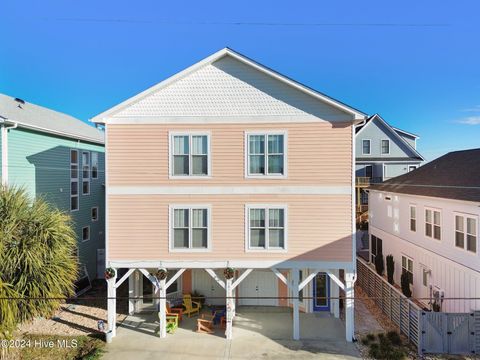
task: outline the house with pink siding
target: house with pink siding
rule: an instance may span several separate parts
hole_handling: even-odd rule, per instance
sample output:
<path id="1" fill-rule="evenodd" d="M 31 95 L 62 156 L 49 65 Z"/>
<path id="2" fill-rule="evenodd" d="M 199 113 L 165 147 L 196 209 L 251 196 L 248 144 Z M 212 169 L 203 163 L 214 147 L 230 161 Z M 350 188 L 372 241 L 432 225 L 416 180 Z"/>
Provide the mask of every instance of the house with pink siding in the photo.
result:
<path id="1" fill-rule="evenodd" d="M 226 338 L 232 338 L 232 324 L 237 306 L 285 306 L 293 308 L 293 339 L 299 339 L 299 312 L 328 312 L 339 318 L 339 296 L 345 296 L 346 340 L 353 339 L 353 287 L 356 275 L 354 238 L 355 220 L 353 184 L 355 175 L 354 126 L 365 120 L 365 114 L 288 78 L 230 49 L 225 48 L 145 91 L 94 117 L 93 122 L 104 124 L 106 133 L 106 267 L 126 274 L 108 280 L 108 323 L 110 333 L 115 337 L 116 288 L 128 278 L 130 295 L 129 312 L 133 313 L 148 309 L 159 310 L 161 338 L 165 336 L 165 302 L 195 291 L 204 294 L 209 305 L 226 305 Z M 168 275 L 165 280 L 153 276 L 159 269 L 167 269 Z M 229 280 L 223 275 L 226 268 L 234 268 L 235 276 Z"/>

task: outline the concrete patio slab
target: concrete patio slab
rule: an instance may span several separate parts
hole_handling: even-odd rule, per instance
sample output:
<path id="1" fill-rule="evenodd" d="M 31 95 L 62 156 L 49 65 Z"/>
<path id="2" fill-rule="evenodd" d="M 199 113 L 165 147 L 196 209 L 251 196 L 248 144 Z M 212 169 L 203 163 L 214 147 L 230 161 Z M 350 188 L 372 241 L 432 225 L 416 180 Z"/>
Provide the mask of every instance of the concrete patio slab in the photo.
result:
<path id="1" fill-rule="evenodd" d="M 117 334 L 112 343 L 107 345 L 104 359 L 110 360 L 163 358 L 176 360 L 181 359 L 301 359 L 361 359 L 354 344 L 345 342 L 345 329 L 342 322 L 326 313 L 301 314 L 300 319 L 302 341 L 292 341 L 292 316 L 290 308 L 266 307 L 257 308 L 239 307 L 234 321 L 233 340 L 226 340 L 223 329 L 217 328 L 213 335 L 195 333 L 197 317 L 184 318 L 179 329 L 162 340 L 158 336 L 158 318 L 156 314 L 140 314 L 127 317 L 117 330 Z"/>

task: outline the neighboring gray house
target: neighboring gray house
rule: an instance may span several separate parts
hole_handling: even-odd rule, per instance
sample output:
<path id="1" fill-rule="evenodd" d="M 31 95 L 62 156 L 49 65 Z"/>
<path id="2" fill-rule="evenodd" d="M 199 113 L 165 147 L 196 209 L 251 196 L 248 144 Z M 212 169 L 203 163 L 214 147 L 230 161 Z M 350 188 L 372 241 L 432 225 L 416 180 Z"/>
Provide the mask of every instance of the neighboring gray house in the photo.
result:
<path id="1" fill-rule="evenodd" d="M 370 178 L 373 183 L 384 181 L 411 171 L 417 168 L 425 160 L 421 154 L 416 150 L 416 142 L 419 137 L 416 135 L 390 126 L 380 115 L 376 114 L 367 119 L 365 124 L 356 128 L 356 176 Z"/>
<path id="2" fill-rule="evenodd" d="M 23 187 L 33 197 L 41 197 L 54 206 L 71 215 L 77 237 L 78 250 L 77 255 L 79 259 L 81 274 L 86 267 L 90 278 L 103 277 L 104 269 L 105 228 L 104 205 L 105 192 L 104 151 L 104 133 L 82 121 L 68 115 L 15 98 L 0 94 L 0 177 L 3 185 L 11 185 Z"/>
<path id="3" fill-rule="evenodd" d="M 368 199 L 367 195 L 362 189 L 373 183 L 378 183 L 409 172 L 420 166 L 425 159 L 416 149 L 416 142 L 419 137 L 416 135 L 390 126 L 380 115 L 376 114 L 368 118 L 364 124 L 360 125 L 356 129 L 356 177 L 357 199 L 357 217 L 366 213 L 367 209 Z"/>

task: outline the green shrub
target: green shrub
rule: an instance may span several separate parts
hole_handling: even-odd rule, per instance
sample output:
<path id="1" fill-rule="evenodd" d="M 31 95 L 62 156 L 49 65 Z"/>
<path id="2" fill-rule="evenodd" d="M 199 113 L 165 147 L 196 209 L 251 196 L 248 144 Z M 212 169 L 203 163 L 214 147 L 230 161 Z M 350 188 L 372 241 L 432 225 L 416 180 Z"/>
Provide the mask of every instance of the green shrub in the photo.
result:
<path id="1" fill-rule="evenodd" d="M 378 275 L 383 276 L 384 272 L 384 262 L 383 255 L 382 253 L 378 253 L 375 257 L 375 268 Z"/>
<path id="2" fill-rule="evenodd" d="M 402 341 L 400 336 L 398 333 L 398 332 L 391 330 L 393 331 L 389 331 L 386 335 L 387 338 L 393 345 L 400 346 L 402 345 Z"/>
<path id="3" fill-rule="evenodd" d="M 369 356 L 375 359 L 384 360 L 397 360 L 404 359 L 407 353 L 403 347 L 401 347 L 402 343 L 400 338 L 396 332 L 392 331 L 386 335 L 382 333 L 377 336 L 379 342 L 371 342 L 369 345 Z"/>
<path id="4" fill-rule="evenodd" d="M 74 294 L 74 283 L 77 277 L 77 262 L 74 252 L 76 248 L 76 235 L 72 227 L 70 216 L 49 206 L 46 202 L 40 199 L 32 200 L 23 189 L 1 186 L 0 194 L 0 296 L 20 297 L 18 301 L 11 301 L 7 304 L 0 300 L 0 337 L 8 334 L 17 323 L 29 320 L 35 317 L 50 317 L 59 306 L 62 299 Z"/>
<path id="5" fill-rule="evenodd" d="M 405 271 L 401 276 L 401 285 L 402 293 L 408 298 L 410 298 L 412 294 L 410 287 L 410 283 L 408 274 Z"/>
<path id="6" fill-rule="evenodd" d="M 394 283 L 394 272 L 395 268 L 394 266 L 395 264 L 394 259 L 392 254 L 386 256 L 387 272 L 387 278 L 389 283 L 393 285 Z"/>

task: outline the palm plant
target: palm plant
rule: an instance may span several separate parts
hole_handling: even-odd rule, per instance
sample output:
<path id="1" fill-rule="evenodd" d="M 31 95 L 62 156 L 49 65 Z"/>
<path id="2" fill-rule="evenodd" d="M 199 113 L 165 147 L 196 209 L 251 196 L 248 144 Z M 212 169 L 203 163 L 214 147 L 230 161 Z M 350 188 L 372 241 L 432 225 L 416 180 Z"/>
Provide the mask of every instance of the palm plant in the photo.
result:
<path id="1" fill-rule="evenodd" d="M 32 200 L 23 189 L 8 187 L 0 187 L 0 258 L 0 293 L 14 295 L 20 299 L 15 301 L 10 300 L 7 307 L 1 302 L 1 320 L 11 319 L 15 319 L 14 323 L 23 322 L 37 316 L 50 317 L 59 306 L 61 301 L 66 297 L 74 294 L 74 283 L 77 277 L 78 269 L 74 251 L 76 247 L 76 235 L 72 228 L 70 217 L 59 210 L 53 208 L 41 199 Z"/>

